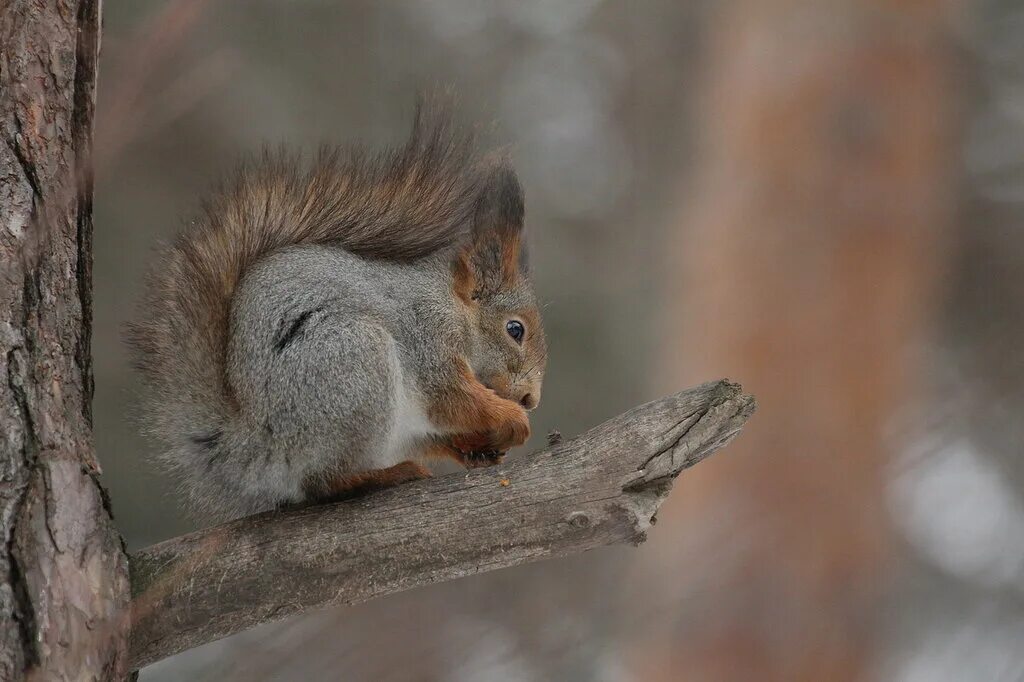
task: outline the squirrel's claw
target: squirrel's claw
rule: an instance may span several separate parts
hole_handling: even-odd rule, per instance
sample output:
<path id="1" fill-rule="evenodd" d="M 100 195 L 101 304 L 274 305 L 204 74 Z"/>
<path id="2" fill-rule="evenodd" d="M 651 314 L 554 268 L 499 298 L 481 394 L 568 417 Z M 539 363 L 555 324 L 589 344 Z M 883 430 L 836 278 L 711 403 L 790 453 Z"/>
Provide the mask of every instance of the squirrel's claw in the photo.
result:
<path id="1" fill-rule="evenodd" d="M 492 466 L 502 463 L 507 453 L 495 450 L 488 450 L 486 451 L 479 451 L 462 453 L 462 463 L 468 468 L 480 468 Z"/>

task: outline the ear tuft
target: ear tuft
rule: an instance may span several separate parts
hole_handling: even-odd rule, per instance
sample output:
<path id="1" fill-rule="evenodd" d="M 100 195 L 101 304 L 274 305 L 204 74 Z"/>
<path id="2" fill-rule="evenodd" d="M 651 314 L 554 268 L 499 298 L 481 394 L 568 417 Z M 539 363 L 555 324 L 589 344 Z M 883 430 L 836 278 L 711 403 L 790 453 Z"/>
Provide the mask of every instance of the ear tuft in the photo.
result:
<path id="1" fill-rule="evenodd" d="M 482 172 L 481 189 L 477 204 L 474 225 L 474 231 L 478 237 L 489 232 L 496 233 L 501 240 L 522 232 L 524 216 L 524 200 L 523 191 L 516 174 L 508 159 L 501 159 L 488 165 Z"/>

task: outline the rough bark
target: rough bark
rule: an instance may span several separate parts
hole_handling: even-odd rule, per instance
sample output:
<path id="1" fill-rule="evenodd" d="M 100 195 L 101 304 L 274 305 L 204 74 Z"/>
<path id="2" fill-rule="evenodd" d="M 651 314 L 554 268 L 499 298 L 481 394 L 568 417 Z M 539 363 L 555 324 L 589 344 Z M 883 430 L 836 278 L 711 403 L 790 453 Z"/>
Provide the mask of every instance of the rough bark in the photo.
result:
<path id="1" fill-rule="evenodd" d="M 724 381 L 707 384 L 634 409 L 583 434 L 506 465 L 407 484 L 363 498 L 325 506 L 257 515 L 159 544 L 132 556 L 133 606 L 132 667 L 138 667 L 259 624 L 330 604 L 351 604 L 414 587 L 621 542 L 641 543 L 676 475 L 730 441 L 753 411 L 755 402 L 736 385 Z"/>
<path id="2" fill-rule="evenodd" d="M 0 547 L 0 680 L 112 679 L 120 675 L 125 659 L 125 643 L 119 625 L 129 594 L 126 556 L 97 478 L 98 466 L 92 450 L 90 341 L 92 186 L 89 168 L 99 35 L 99 0 L 6 0 L 0 4 L 0 435 L 0 525 L 4 541 Z"/>

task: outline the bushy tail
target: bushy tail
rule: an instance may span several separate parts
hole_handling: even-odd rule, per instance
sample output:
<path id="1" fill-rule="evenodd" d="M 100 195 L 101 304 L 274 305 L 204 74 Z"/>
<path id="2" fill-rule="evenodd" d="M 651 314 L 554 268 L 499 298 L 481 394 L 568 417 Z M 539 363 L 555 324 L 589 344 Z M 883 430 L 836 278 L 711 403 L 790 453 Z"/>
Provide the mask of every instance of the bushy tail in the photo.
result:
<path id="1" fill-rule="evenodd" d="M 408 262 L 456 245 L 467 235 L 480 180 L 471 133 L 455 130 L 443 108 L 435 110 L 419 105 L 410 139 L 399 148 L 373 156 L 359 150 L 323 150 L 308 167 L 292 156 L 268 153 L 243 165 L 233 179 L 204 204 L 202 214 L 162 254 L 149 278 L 147 295 L 137 320 L 129 326 L 127 335 L 148 390 L 144 417 L 150 431 L 164 442 L 166 463 L 175 469 L 193 465 L 183 451 L 205 447 L 237 415 L 238 407 L 225 373 L 231 299 L 246 270 L 266 254 L 291 245 L 329 242 L 361 256 Z"/>

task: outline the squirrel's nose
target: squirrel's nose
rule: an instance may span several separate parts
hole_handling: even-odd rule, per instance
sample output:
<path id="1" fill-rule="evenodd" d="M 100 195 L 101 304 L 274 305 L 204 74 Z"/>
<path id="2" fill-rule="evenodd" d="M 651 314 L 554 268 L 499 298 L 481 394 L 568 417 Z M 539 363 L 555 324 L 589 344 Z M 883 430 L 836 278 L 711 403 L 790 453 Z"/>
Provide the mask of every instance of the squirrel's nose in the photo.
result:
<path id="1" fill-rule="evenodd" d="M 488 381 L 481 381 L 485 387 L 496 392 L 500 397 L 517 402 L 527 410 L 533 410 L 539 403 L 539 392 L 536 385 L 525 387 L 520 387 L 506 380 L 500 380 L 493 377 Z"/>

